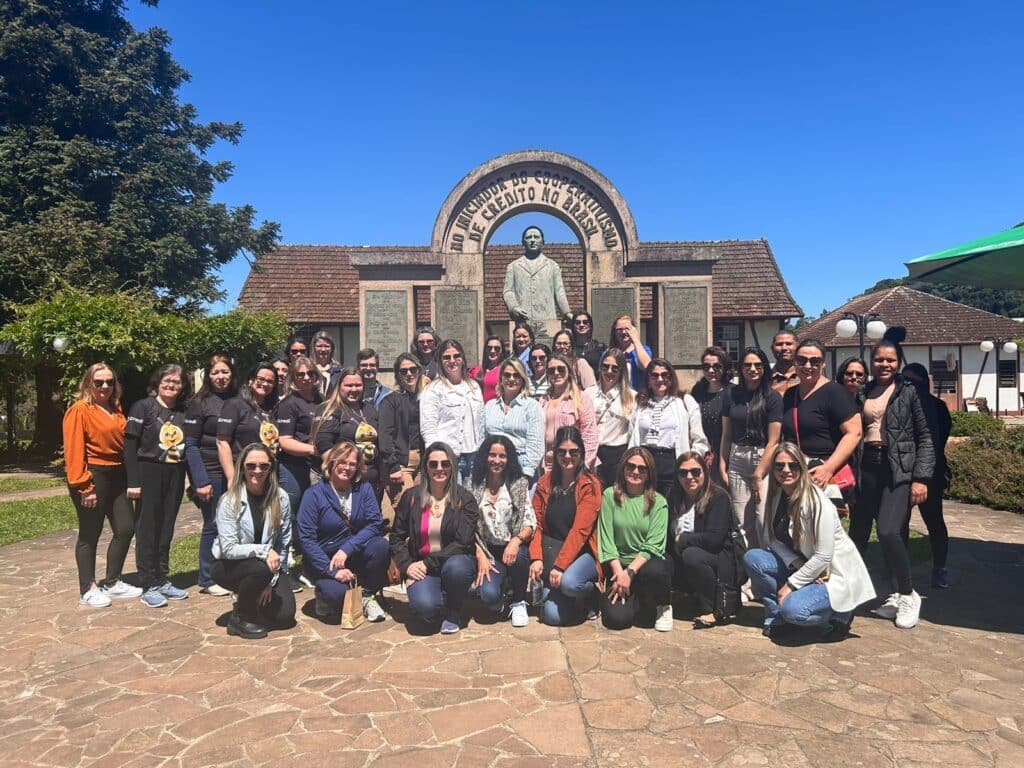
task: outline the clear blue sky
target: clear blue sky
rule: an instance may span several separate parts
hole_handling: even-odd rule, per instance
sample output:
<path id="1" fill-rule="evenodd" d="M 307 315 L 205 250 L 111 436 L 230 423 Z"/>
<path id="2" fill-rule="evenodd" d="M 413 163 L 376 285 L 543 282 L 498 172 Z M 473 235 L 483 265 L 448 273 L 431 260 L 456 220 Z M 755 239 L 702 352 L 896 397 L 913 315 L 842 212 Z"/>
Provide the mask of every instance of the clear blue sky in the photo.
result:
<path id="1" fill-rule="evenodd" d="M 218 199 L 232 205 L 251 203 L 262 217 L 280 222 L 284 243 L 427 245 L 436 213 L 452 187 L 477 164 L 506 151 L 540 147 L 575 155 L 599 169 L 616 185 L 632 209 L 641 241 L 767 237 L 794 296 L 809 315 L 833 307 L 885 277 L 905 276 L 905 260 L 1010 227 L 1024 218 L 1024 101 L 1022 97 L 1024 4 L 1018 1 L 707 3 L 519 2 L 377 3 L 166 0 L 154 10 L 129 1 L 129 16 L 137 27 L 162 26 L 173 36 L 172 53 L 194 78 L 181 92 L 205 120 L 239 120 L 247 129 L 239 146 L 219 145 L 211 155 L 235 163 L 234 177 L 218 189 Z M 221 273 L 232 306 L 249 267 L 238 258 Z M 549 241 L 570 241 L 568 230 L 553 218 L 541 217 Z M 503 226 L 500 242 L 515 242 L 524 222 L 517 218 Z"/>

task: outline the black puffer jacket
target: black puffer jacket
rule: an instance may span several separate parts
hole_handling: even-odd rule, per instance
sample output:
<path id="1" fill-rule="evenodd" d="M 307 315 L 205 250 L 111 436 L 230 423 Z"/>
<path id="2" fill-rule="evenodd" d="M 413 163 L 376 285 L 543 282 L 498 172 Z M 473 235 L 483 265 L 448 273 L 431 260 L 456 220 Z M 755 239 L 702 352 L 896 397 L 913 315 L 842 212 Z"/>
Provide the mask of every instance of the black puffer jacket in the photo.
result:
<path id="1" fill-rule="evenodd" d="M 933 477 L 935 468 L 935 454 L 931 434 L 923 407 L 915 387 L 906 382 L 902 376 L 896 375 L 895 388 L 886 409 L 884 426 L 893 486 L 913 481 L 926 483 Z M 876 382 L 872 381 L 864 390 L 870 393 Z"/>

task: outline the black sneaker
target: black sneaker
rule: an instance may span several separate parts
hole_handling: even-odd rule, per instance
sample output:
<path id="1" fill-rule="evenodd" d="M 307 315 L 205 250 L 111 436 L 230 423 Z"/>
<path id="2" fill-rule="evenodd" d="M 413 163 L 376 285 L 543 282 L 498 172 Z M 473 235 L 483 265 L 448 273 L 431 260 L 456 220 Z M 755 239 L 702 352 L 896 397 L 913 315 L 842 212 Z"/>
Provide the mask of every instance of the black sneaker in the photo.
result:
<path id="1" fill-rule="evenodd" d="M 304 588 L 300 580 L 299 576 L 294 573 L 290 572 L 288 575 L 291 587 L 292 593 L 298 593 L 302 592 Z"/>
<path id="2" fill-rule="evenodd" d="M 236 613 L 232 613 L 227 625 L 227 634 L 236 636 L 246 639 L 262 639 L 266 637 L 268 633 L 266 628 L 253 622 L 243 619 Z"/>
<path id="3" fill-rule="evenodd" d="M 849 636 L 851 627 L 853 622 L 853 617 L 851 617 L 848 623 L 837 620 L 831 620 L 828 627 L 823 634 L 821 638 L 821 642 L 826 643 L 840 642 Z"/>

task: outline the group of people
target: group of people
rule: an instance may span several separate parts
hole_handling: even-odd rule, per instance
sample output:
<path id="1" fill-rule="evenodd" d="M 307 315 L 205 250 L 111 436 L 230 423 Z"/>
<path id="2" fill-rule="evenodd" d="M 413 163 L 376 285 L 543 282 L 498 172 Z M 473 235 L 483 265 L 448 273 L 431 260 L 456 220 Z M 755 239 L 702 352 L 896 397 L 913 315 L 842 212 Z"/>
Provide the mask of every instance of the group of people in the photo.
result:
<path id="1" fill-rule="evenodd" d="M 608 346 L 594 340 L 592 316 L 582 311 L 547 344 L 534 339 L 528 325 L 516 328 L 509 351 L 498 336 L 487 337 L 482 364 L 469 368 L 461 342 L 419 328 L 410 350 L 393 361 L 394 388 L 376 380 L 380 361 L 372 348 L 359 351 L 354 368 L 338 364 L 329 335 L 289 339 L 282 358 L 259 363 L 241 380 L 226 354 L 210 358 L 194 396 L 184 369 L 172 363 L 155 371 L 148 395 L 123 415 L 118 375 L 103 362 L 89 367 L 63 423 L 68 485 L 80 520 L 76 551 L 82 604 L 96 609 L 133 596 L 154 609 L 189 596 L 167 578 L 170 546 L 184 485 L 203 516 L 198 567 L 200 593 L 235 598 L 226 631 L 248 639 L 294 623 L 296 592 L 312 587 L 317 617 L 338 617 L 350 589 L 359 586 L 366 620 L 385 620 L 382 591 L 389 583 L 404 587 L 412 618 L 449 635 L 461 630 L 469 597 L 518 628 L 527 624 L 531 605 L 544 623 L 560 626 L 598 618 L 611 630 L 639 624 L 667 632 L 673 628 L 673 593 L 693 596 L 695 628 L 712 628 L 733 616 L 741 589 L 764 606 L 764 633 L 773 636 L 793 625 L 820 626 L 830 641 L 847 636 L 855 608 L 876 596 L 861 557 L 875 521 L 893 589 L 878 612 L 905 628 L 917 623 L 920 600 L 911 583 L 905 539 L 911 504 L 920 504 L 930 531 L 941 524 L 941 418 L 916 369 L 901 375 L 899 342 L 888 338 L 872 349 L 871 381 L 855 391 L 825 377 L 822 345 L 781 332 L 773 339 L 774 368 L 760 348 L 743 351 L 737 383 L 726 351 L 710 346 L 701 357 L 703 377 L 686 393 L 671 362 L 653 355 L 628 315 L 614 320 Z M 104 580 L 95 578 L 95 554 L 105 517 L 113 530 Z M 125 583 L 121 573 L 134 534 L 139 585 Z M 851 514 L 851 541 L 839 520 L 846 508 Z M 937 581 L 946 576 L 936 550 Z"/>

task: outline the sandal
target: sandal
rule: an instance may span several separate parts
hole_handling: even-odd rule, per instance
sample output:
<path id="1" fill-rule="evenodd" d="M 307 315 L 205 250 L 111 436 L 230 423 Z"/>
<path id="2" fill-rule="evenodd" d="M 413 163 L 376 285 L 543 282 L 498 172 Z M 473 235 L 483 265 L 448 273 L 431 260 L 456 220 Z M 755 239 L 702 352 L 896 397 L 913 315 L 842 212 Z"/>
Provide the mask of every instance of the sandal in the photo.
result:
<path id="1" fill-rule="evenodd" d="M 708 621 L 700 617 L 696 617 L 693 622 L 693 629 L 705 629 L 712 628 L 718 626 L 718 621 Z"/>

